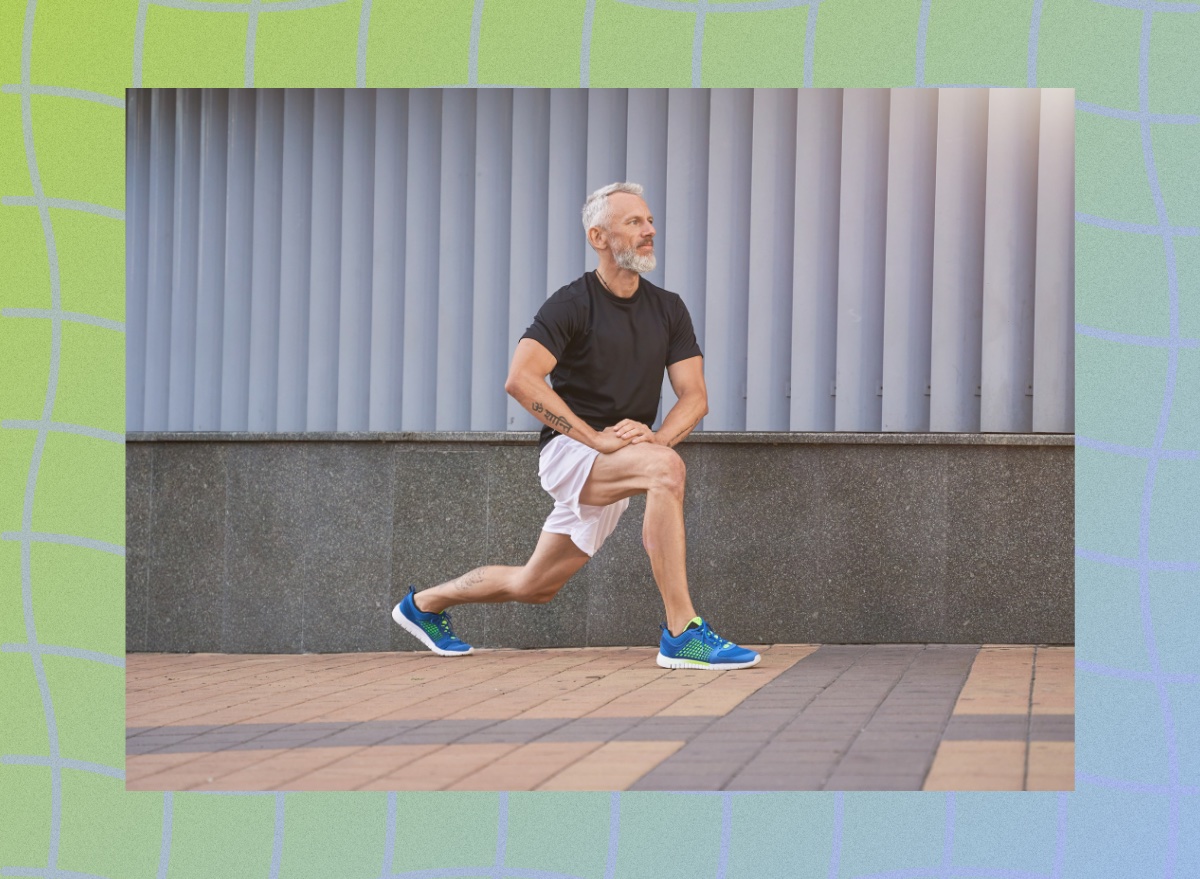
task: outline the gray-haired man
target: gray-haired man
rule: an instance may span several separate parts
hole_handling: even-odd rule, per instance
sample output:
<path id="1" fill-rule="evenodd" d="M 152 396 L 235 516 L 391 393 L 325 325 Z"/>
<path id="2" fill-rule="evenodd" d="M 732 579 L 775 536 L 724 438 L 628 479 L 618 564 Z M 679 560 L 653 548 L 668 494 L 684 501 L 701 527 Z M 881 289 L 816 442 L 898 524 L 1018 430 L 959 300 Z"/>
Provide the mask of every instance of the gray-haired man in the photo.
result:
<path id="1" fill-rule="evenodd" d="M 599 267 L 557 291 L 543 305 L 518 344 L 504 389 L 542 422 L 539 473 L 542 485 L 556 501 L 532 556 L 524 566 L 483 566 L 418 594 L 413 587 L 393 611 L 393 619 L 439 655 L 466 655 L 472 649 L 454 636 L 445 609 L 458 604 L 511 601 L 547 603 L 605 542 L 634 494 L 646 494 L 643 540 L 666 612 L 657 663 L 666 668 L 742 668 L 758 664 L 759 654 L 719 638 L 696 613 L 688 592 L 683 507 L 686 467 L 673 447 L 686 437 L 708 410 L 702 357 L 686 307 L 679 296 L 656 287 L 640 276 L 655 267 L 653 218 L 637 183 L 614 183 L 595 191 L 583 205 L 583 222 L 589 245 L 598 253 Z M 657 413 L 664 367 L 678 399 L 656 433 L 649 426 Z"/>

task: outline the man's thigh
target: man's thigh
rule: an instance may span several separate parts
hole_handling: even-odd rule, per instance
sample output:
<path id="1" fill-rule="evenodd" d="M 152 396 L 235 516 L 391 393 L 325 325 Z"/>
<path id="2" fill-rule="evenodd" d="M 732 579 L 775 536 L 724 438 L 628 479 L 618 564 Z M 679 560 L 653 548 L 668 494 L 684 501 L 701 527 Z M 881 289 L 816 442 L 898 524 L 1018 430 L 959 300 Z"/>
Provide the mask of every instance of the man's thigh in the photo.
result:
<path id="1" fill-rule="evenodd" d="M 619 500 L 647 492 L 664 467 L 678 459 L 677 453 L 670 448 L 652 443 L 639 443 L 625 446 L 615 452 L 598 455 L 593 464 L 589 477 L 580 493 L 579 500 L 581 504 L 596 506 L 606 506 Z"/>

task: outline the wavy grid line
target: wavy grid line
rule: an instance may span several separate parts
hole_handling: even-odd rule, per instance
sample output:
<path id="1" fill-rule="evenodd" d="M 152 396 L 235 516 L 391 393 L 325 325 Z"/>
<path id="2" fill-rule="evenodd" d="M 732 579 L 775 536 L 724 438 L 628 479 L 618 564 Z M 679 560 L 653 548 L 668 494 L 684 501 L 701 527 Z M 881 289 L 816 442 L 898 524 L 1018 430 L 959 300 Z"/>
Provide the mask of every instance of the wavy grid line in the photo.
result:
<path id="1" fill-rule="evenodd" d="M 30 531 L 26 530 L 21 532 L 5 532 L 0 535 L 0 539 L 20 542 L 26 546 L 33 542 L 42 542 L 69 545 L 96 550 L 125 557 L 125 547 L 97 540 L 70 535 Z M 44 438 L 47 431 L 39 431 L 39 441 L 44 447 Z M 35 452 L 40 460 L 40 447 L 35 444 Z"/>
<path id="2" fill-rule="evenodd" d="M 124 444 L 124 434 L 112 432 L 77 424 L 50 421 L 6 420 L 0 423 L 0 427 L 7 429 L 45 431 L 80 435 L 109 442 Z"/>
<path id="3" fill-rule="evenodd" d="M 348 0 L 276 0 L 267 4 L 260 0 L 245 0 L 245 2 L 217 2 L 217 0 L 148 0 L 149 5 L 160 6 L 191 11 L 254 14 L 261 12 L 268 13 L 293 11 L 338 5 Z"/>
<path id="4" fill-rule="evenodd" d="M 1074 666 L 1077 670 L 1101 676 L 1124 680 L 1144 682 L 1160 681 L 1173 684 L 1190 684 L 1200 681 L 1200 675 L 1182 674 L 1166 674 L 1160 675 L 1128 669 L 1118 668 L 1082 660 L 1077 660 Z"/>
<path id="5" fill-rule="evenodd" d="M 473 12 L 470 36 L 468 66 L 468 87 L 476 87 L 478 83 L 478 57 L 484 0 L 475 0 Z"/>
<path id="6" fill-rule="evenodd" d="M 1150 571 L 1185 573 L 1200 571 L 1200 563 L 1190 562 L 1133 559 L 1076 547 L 1075 556 L 1076 558 L 1127 569 L 1139 570 L 1143 567 Z"/>
<path id="7" fill-rule="evenodd" d="M 1065 861 L 1065 856 L 1068 827 L 1068 795 L 1064 792 L 1059 792 L 1056 797 L 1057 803 L 1057 812 L 1055 844 L 1052 879 L 1060 879 Z"/>
<path id="8" fill-rule="evenodd" d="M 27 641 L 38 687 L 47 731 L 51 785 L 50 837 L 47 858 L 48 869 L 56 870 L 62 817 L 62 777 L 63 765 L 54 706 L 37 635 L 33 606 L 31 560 L 32 513 L 37 479 L 48 431 L 38 430 L 26 478 L 21 533 L 13 537 L 21 542 L 22 602 Z M 43 231 L 49 264 L 52 312 L 51 349 L 43 407 L 42 420 L 48 423 L 51 419 L 56 395 L 61 338 L 61 322 L 57 315 L 61 307 L 60 283 L 55 236 L 37 162 L 33 131 L 31 93 L 27 90 L 21 95 L 22 127 L 26 162 Z M 22 34 L 21 85 L 32 85 L 31 72 L 32 42 L 37 0 L 28 0 Z"/>
<path id="9" fill-rule="evenodd" d="M 906 868 L 862 874 L 858 874 L 854 879 L 927 879 L 933 874 L 945 879 L 1048 879 L 1047 875 L 1039 872 L 1006 868 L 993 868 L 973 866 L 965 866 L 942 869 L 933 869 L 924 867 Z"/>
<path id="10" fill-rule="evenodd" d="M 1106 789 L 1129 793 L 1150 794 L 1165 796 L 1195 796 L 1200 794 L 1200 787 L 1183 785 L 1164 785 L 1144 783 L 1077 771 L 1076 776 L 1077 783 L 1083 783 Z"/>
<path id="11" fill-rule="evenodd" d="M 126 105 L 123 99 L 100 93 L 79 89 L 56 86 L 47 86 L 16 84 L 6 84 L 0 87 L 0 93 L 21 95 L 25 94 L 72 98 L 100 104 L 124 110 Z"/>
<path id="12" fill-rule="evenodd" d="M 157 875 L 157 879 L 167 879 L 167 875 L 169 866 L 173 831 L 173 792 L 168 791 L 163 794 L 163 814 L 159 861 Z"/>
<path id="13" fill-rule="evenodd" d="M 696 0 L 694 12 L 695 16 L 693 36 L 692 59 L 692 87 L 696 88 L 700 86 L 702 79 L 702 63 L 703 39 L 705 20 L 705 14 L 707 10 L 707 0 Z"/>
<path id="14" fill-rule="evenodd" d="M 104 217 L 123 221 L 125 218 L 124 211 L 82 201 L 59 198 L 47 198 L 40 192 L 34 196 L 5 196 L 0 199 L 0 205 L 9 206 L 32 206 L 40 209 L 45 208 L 67 209 L 89 213 Z M 24 102 L 28 102 L 31 92 L 26 92 L 21 95 Z"/>
<path id="15" fill-rule="evenodd" d="M 925 61 L 928 25 L 931 8 L 932 0 L 922 0 L 919 16 L 916 55 L 915 87 L 922 88 L 925 84 Z"/>
<path id="16" fill-rule="evenodd" d="M 844 801 L 844 793 L 839 791 L 834 794 L 833 811 L 833 823 L 831 849 L 829 867 L 827 875 L 828 879 L 838 879 L 840 871 L 841 852 L 843 841 Z"/>
<path id="17" fill-rule="evenodd" d="M 395 847 L 398 798 L 397 792 L 393 791 L 387 794 L 387 818 L 385 828 L 385 842 L 380 877 L 387 877 L 390 873 L 394 858 Z"/>
<path id="18" fill-rule="evenodd" d="M 1076 334 L 1121 344 L 1150 347 L 1158 347 L 1193 348 L 1200 347 L 1200 339 L 1154 337 L 1129 334 L 1089 326 L 1077 323 L 1075 327 Z"/>
<path id="19" fill-rule="evenodd" d="M 6 308 L 0 311 L 0 316 L 22 318 L 41 318 L 52 319 L 57 315 L 59 320 L 70 322 L 81 323 L 125 333 L 125 326 L 124 322 L 107 319 L 87 314 L 74 312 L 58 311 L 51 309 L 27 308 Z"/>
<path id="20" fill-rule="evenodd" d="M 1152 0 L 1091 0 L 1100 5 L 1138 10 L 1148 14 L 1153 12 L 1164 13 L 1190 13 L 1200 11 L 1200 5 L 1187 3 L 1178 3 L 1156 2 Z"/>
<path id="21" fill-rule="evenodd" d="M 593 24 L 596 0 L 587 0 L 584 11 L 580 63 L 580 88 L 588 88 L 590 75 L 590 60 Z"/>
<path id="22" fill-rule="evenodd" d="M 492 874 L 499 879 L 503 874 L 505 867 L 505 857 L 507 845 L 508 827 L 508 792 L 500 792 L 498 798 L 497 834 L 496 851 Z"/>
<path id="23" fill-rule="evenodd" d="M 109 877 L 84 872 L 60 869 L 40 868 L 28 868 L 14 867 L 0 869 L 0 876 L 31 877 L 40 877 L 40 879 L 109 879 Z"/>
<path id="24" fill-rule="evenodd" d="M 1169 348 L 1166 379 L 1160 413 L 1144 483 L 1139 530 L 1139 562 L 1149 561 L 1150 520 L 1156 476 L 1174 401 L 1179 355 L 1177 348 Z M 1163 241 L 1167 266 L 1170 338 L 1175 339 L 1179 334 L 1179 296 L 1176 259 L 1172 234 L 1157 174 L 1149 121 L 1140 121 L 1145 169 Z M 1172 790 L 1168 797 L 1168 812 L 1165 878 L 1173 879 L 1178 848 L 1180 802 L 1177 790 L 1180 783 L 1179 755 L 1171 699 L 1166 684 L 1156 679 L 1155 688 L 1159 697 L 1167 749 L 1168 774 Z M 1150 603 L 1149 569 L 1144 563 L 1139 570 L 1139 594 L 1144 640 L 1152 671 L 1157 677 L 1163 673 Z M 1139 57 L 1139 110 L 1149 115 L 1149 65 L 1152 7 L 1160 4 L 1147 4 L 1143 13 Z"/>
<path id="25" fill-rule="evenodd" d="M 956 815 L 956 805 L 955 794 L 952 790 L 945 795 L 946 824 L 944 833 L 941 872 L 943 876 L 948 874 L 952 864 L 955 835 Z"/>
<path id="26" fill-rule="evenodd" d="M 1088 113 L 1127 121 L 1142 122 L 1148 122 L 1156 124 L 1171 124 L 1190 125 L 1200 123 L 1200 116 L 1192 114 L 1163 114 L 1114 108 L 1080 100 L 1076 100 L 1075 105 L 1077 110 L 1081 110 Z"/>
<path id="27" fill-rule="evenodd" d="M 70 759 L 62 759 L 56 762 L 60 768 L 86 772 L 124 781 L 125 773 L 123 769 L 93 762 Z M 7 765 L 26 765 L 52 767 L 56 765 L 55 761 L 51 758 L 43 755 L 4 755 L 0 763 Z"/>
<path id="28" fill-rule="evenodd" d="M 250 0 L 249 4 L 244 65 L 244 87 L 249 88 L 253 87 L 254 81 L 254 62 L 258 20 L 260 8 L 260 0 Z"/>
<path id="29" fill-rule="evenodd" d="M 285 795 L 279 792 L 274 794 L 275 804 L 274 836 L 269 879 L 278 879 L 281 865 L 285 830 Z"/>
<path id="30" fill-rule="evenodd" d="M 356 69 L 356 87 L 363 89 L 366 85 L 366 70 L 367 46 L 372 5 L 372 0 L 362 0 L 357 46 Z"/>
<path id="31" fill-rule="evenodd" d="M 1094 216 L 1080 212 L 1076 212 L 1075 218 L 1077 222 L 1117 231 L 1144 235 L 1159 236 L 1166 234 L 1172 237 L 1184 237 L 1200 235 L 1200 229 L 1193 227 L 1179 227 L 1169 226 L 1165 228 L 1159 225 L 1133 223 Z"/>
<path id="32" fill-rule="evenodd" d="M 0 646 L 0 652 L 37 652 L 43 655 L 55 655 L 108 665 L 120 668 L 125 668 L 125 660 L 124 656 L 119 656 L 67 646 L 38 644 L 16 643 L 5 643 Z"/>
<path id="33" fill-rule="evenodd" d="M 1148 458 L 1155 456 L 1163 460 L 1195 460 L 1200 456 L 1200 452 L 1193 450 L 1167 450 L 1157 451 L 1152 449 L 1122 445 L 1083 436 L 1076 434 L 1075 439 L 1076 447 L 1083 447 L 1125 457 L 1142 458 Z"/>
<path id="34" fill-rule="evenodd" d="M 605 871 L 605 879 L 615 879 L 616 875 L 617 856 L 619 851 L 620 807 L 621 795 L 615 791 L 610 796 L 610 813 L 608 846 Z"/>
<path id="35" fill-rule="evenodd" d="M 1035 0 L 1031 14 L 1029 42 L 1027 52 L 1027 87 L 1036 87 L 1037 81 L 1037 65 L 1038 49 L 1040 38 L 1040 28 L 1043 5 L 1043 0 Z"/>

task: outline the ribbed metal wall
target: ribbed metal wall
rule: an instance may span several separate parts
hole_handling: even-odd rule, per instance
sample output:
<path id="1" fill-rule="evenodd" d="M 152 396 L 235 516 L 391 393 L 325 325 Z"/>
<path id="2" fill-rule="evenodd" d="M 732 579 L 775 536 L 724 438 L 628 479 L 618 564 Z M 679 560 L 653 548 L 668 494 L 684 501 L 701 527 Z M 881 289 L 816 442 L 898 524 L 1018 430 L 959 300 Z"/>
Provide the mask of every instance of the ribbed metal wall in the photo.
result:
<path id="1" fill-rule="evenodd" d="M 657 220 L 659 264 L 648 277 L 685 298 L 705 354 L 710 398 L 709 430 L 1071 432 L 1073 428 L 1073 92 L 1069 90 L 132 90 L 127 115 L 127 428 L 132 431 L 531 430 L 536 422 L 503 394 L 503 380 L 517 340 L 545 296 L 596 264 L 578 218 L 585 194 L 614 179 L 641 181 Z"/>

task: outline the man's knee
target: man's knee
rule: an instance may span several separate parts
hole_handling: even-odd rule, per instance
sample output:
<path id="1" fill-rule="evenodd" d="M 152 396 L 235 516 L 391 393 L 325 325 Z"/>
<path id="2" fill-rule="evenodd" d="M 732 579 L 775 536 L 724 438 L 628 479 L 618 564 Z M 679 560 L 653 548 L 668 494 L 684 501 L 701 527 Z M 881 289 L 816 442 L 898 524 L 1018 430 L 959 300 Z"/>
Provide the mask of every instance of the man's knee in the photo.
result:
<path id="1" fill-rule="evenodd" d="M 656 454 L 651 473 L 653 487 L 667 491 L 682 499 L 686 482 L 686 467 L 681 457 L 673 449 L 663 448 L 661 452 Z"/>
<path id="2" fill-rule="evenodd" d="M 517 578 L 513 590 L 515 600 L 525 603 L 536 604 L 545 604 L 552 600 L 565 583 L 542 576 L 540 577 L 523 571 Z"/>

